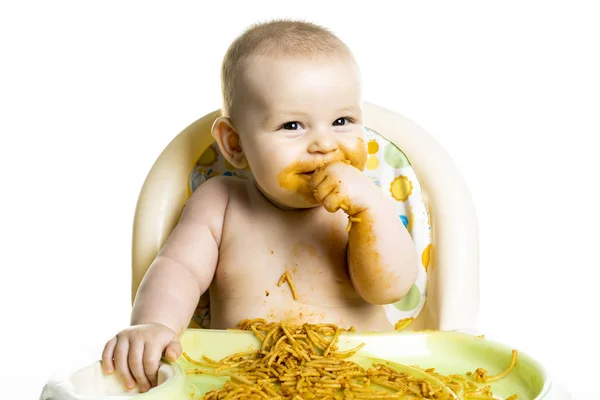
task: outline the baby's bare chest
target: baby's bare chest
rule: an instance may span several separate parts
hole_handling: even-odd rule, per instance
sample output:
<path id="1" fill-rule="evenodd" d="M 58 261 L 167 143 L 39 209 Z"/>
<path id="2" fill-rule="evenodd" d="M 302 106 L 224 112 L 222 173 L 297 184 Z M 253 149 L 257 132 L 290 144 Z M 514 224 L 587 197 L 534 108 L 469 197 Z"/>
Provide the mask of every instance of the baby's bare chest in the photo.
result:
<path id="1" fill-rule="evenodd" d="M 277 286 L 282 275 L 287 272 L 291 278 L 300 302 L 307 304 L 336 306 L 349 299 L 359 298 L 349 279 L 346 256 L 348 240 L 346 229 L 346 218 L 340 214 L 331 214 L 323 210 L 314 210 L 310 212 L 286 212 L 278 210 L 260 209 L 249 210 L 242 208 L 231 210 L 224 227 L 219 256 L 219 261 L 211 289 L 212 295 L 218 298 L 254 298 L 271 296 L 270 301 L 286 300 L 292 295 L 288 284 Z"/>

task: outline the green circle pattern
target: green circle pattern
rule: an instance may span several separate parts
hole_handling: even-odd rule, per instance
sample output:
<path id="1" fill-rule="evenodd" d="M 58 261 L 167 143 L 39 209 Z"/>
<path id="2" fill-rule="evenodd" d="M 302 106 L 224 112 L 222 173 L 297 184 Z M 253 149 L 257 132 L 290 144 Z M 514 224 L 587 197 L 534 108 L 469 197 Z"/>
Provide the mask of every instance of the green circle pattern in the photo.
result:
<path id="1" fill-rule="evenodd" d="M 394 307 L 402 311 L 410 311 L 415 309 L 419 304 L 421 298 L 421 294 L 419 289 L 414 283 L 411 288 L 407 294 L 398 302 L 394 303 Z"/>
<path id="2" fill-rule="evenodd" d="M 385 147 L 384 152 L 384 159 L 387 164 L 393 168 L 401 168 L 409 166 L 410 162 L 402 151 L 392 143 L 388 143 Z"/>

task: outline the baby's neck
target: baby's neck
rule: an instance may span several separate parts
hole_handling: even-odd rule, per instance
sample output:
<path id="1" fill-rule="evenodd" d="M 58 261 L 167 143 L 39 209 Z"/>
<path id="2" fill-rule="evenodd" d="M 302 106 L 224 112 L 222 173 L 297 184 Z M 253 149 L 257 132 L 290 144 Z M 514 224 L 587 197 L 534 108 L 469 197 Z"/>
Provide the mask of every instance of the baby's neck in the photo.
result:
<path id="1" fill-rule="evenodd" d="M 257 190 L 260 195 L 268 202 L 275 207 L 283 211 L 296 211 L 300 212 L 312 210 L 317 207 L 305 208 L 295 208 L 286 206 L 280 203 L 267 194 L 260 186 L 254 178 L 253 180 L 253 185 Z"/>

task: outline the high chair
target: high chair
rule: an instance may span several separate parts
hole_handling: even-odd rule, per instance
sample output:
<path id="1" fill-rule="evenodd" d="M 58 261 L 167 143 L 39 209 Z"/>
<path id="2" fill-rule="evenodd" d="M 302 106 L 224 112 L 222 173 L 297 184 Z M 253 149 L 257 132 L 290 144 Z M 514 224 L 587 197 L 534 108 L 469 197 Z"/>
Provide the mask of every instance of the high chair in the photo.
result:
<path id="1" fill-rule="evenodd" d="M 365 172 L 373 182 L 392 197 L 396 203 L 398 215 L 410 233 L 421 259 L 417 281 L 406 296 L 396 304 L 384 306 L 388 318 L 400 332 L 360 333 L 344 333 L 339 338 L 338 345 L 341 350 L 362 345 L 361 356 L 380 358 L 405 364 L 434 368 L 442 374 L 461 373 L 481 367 L 489 371 L 503 371 L 511 360 L 511 348 L 480 337 L 454 331 L 471 331 L 475 326 L 479 303 L 478 276 L 478 238 L 474 208 L 465 184 L 449 156 L 431 136 L 406 118 L 372 104 L 365 103 L 363 107 L 368 156 Z M 249 179 L 250 170 L 237 170 L 223 159 L 211 136 L 211 126 L 220 113 L 216 111 L 204 116 L 183 130 L 163 151 L 148 174 L 139 197 L 135 215 L 133 238 L 132 295 L 133 299 L 148 268 L 178 221 L 181 212 L 192 191 L 212 176 L 227 175 L 239 179 Z M 216 377 L 185 374 L 196 366 L 182 357 L 174 365 L 164 366 L 163 383 L 146 393 L 138 395 L 119 387 L 114 375 L 103 375 L 98 362 L 62 380 L 50 381 L 43 390 L 40 400 L 128 400 L 134 397 L 147 400 L 201 398 L 203 393 L 223 385 Z M 508 376 L 490 384 L 497 398 L 506 398 L 515 393 L 519 399 L 568 400 L 572 397 L 552 381 L 544 367 L 521 351 L 518 360 Z M 204 355 L 217 361 L 236 352 L 257 348 L 260 343 L 252 332 L 236 332 L 205 329 L 189 329 L 180 337 L 183 348 L 192 358 L 199 359 Z M 210 320 L 208 299 L 203 295 L 189 328 L 208 328 Z"/>
<path id="2" fill-rule="evenodd" d="M 368 159 L 365 171 L 374 183 L 395 199 L 398 214 L 409 231 L 421 258 L 418 279 L 404 299 L 393 305 L 384 306 L 388 318 L 398 329 L 473 330 L 477 317 L 479 301 L 478 278 L 478 240 L 476 219 L 473 204 L 466 186 L 450 157 L 432 137 L 418 126 L 402 116 L 366 102 L 363 106 L 365 134 L 368 142 Z M 226 175 L 243 179 L 249 177 L 250 171 L 234 169 L 220 154 L 211 134 L 212 123 L 221 113 L 216 110 L 194 122 L 173 139 L 158 158 L 147 177 L 140 194 L 135 215 L 133 238 L 132 283 L 132 300 L 145 273 L 177 222 L 183 207 L 194 189 L 213 176 Z M 209 327 L 208 296 L 203 296 L 190 324 L 190 328 Z"/>

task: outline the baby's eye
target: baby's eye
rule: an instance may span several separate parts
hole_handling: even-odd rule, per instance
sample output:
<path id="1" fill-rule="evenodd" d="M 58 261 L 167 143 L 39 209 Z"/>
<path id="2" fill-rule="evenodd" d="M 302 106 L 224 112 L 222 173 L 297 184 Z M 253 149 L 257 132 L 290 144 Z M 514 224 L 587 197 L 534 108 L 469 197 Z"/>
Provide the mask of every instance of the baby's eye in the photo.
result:
<path id="1" fill-rule="evenodd" d="M 301 127 L 300 126 L 299 122 L 295 121 L 290 121 L 292 122 L 288 122 L 282 125 L 282 128 L 286 130 L 297 130 Z"/>
<path id="2" fill-rule="evenodd" d="M 345 117 L 341 117 L 343 118 L 339 118 L 333 122 L 333 126 L 342 126 L 347 124 L 351 122 L 349 118 Z"/>

